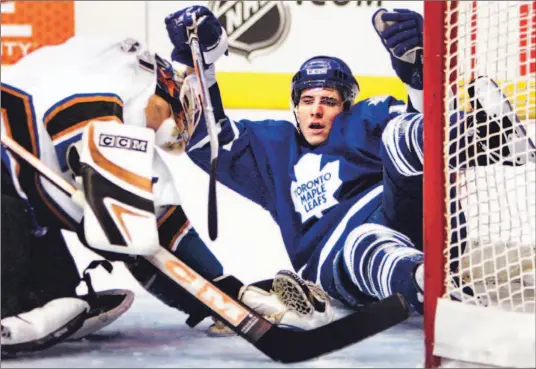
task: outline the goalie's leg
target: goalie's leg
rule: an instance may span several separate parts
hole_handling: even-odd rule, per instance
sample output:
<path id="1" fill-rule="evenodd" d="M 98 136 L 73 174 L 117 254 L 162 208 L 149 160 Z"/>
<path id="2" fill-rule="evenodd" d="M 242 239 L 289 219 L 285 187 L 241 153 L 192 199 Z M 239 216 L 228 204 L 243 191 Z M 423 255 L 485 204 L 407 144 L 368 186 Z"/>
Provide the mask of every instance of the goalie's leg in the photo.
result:
<path id="1" fill-rule="evenodd" d="M 45 349 L 64 340 L 81 326 L 86 318 L 90 307 L 84 300 L 76 297 L 75 288 L 79 280 L 77 271 L 73 261 L 59 234 L 60 240 L 51 232 L 48 237 L 35 237 L 32 232 L 33 222 L 25 201 L 19 198 L 2 194 L 1 208 L 2 264 L 2 315 L 2 356 Z"/>

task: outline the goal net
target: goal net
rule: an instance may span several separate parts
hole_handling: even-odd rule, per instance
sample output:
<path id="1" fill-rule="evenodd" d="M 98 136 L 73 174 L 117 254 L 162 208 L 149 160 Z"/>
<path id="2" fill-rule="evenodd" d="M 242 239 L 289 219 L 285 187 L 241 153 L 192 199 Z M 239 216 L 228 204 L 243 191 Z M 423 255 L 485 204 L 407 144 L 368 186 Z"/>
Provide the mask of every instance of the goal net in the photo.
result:
<path id="1" fill-rule="evenodd" d="M 536 168 L 535 153 L 531 142 L 536 142 L 536 1 L 426 1 L 425 6 L 424 52 L 425 146 L 424 190 L 425 202 L 425 331 L 427 367 L 448 366 L 455 362 L 470 362 L 496 366 L 535 367 Z M 481 99 L 486 102 L 486 107 L 474 103 L 468 91 L 472 81 L 481 76 L 491 77 L 498 85 L 480 91 Z M 493 121 L 498 122 L 499 131 L 492 129 Z"/>

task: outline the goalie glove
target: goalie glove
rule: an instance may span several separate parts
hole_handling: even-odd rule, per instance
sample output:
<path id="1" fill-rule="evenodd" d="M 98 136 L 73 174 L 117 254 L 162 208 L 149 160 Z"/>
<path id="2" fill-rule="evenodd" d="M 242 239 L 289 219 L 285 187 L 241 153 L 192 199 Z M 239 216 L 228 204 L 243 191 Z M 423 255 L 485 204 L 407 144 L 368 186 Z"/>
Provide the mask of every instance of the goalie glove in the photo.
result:
<path id="1" fill-rule="evenodd" d="M 154 133 L 151 129 L 126 125 L 103 121 L 91 121 L 83 132 L 83 150 L 80 159 L 85 201 L 84 205 L 83 236 L 90 247 L 100 250 L 132 255 L 152 255 L 160 248 L 152 187 L 152 169 L 154 153 Z"/>
<path id="2" fill-rule="evenodd" d="M 239 299 L 271 322 L 290 329 L 309 330 L 328 324 L 334 320 L 334 313 L 332 309 L 330 296 L 317 285 L 302 279 L 296 274 L 290 271 L 284 270 L 277 273 L 273 280 L 262 281 L 254 284 L 242 287 L 239 294 Z M 225 336 L 235 334 L 220 322 L 216 321 L 209 329 L 208 334 L 212 336 Z"/>

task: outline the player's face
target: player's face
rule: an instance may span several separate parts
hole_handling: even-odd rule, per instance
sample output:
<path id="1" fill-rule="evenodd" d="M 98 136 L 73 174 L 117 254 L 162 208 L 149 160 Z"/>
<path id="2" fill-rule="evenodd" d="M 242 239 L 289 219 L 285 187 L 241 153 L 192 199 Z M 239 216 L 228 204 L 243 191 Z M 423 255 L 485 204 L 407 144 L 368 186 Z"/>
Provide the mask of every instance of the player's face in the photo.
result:
<path id="1" fill-rule="evenodd" d="M 300 129 L 304 137 L 308 143 L 314 146 L 321 144 L 328 138 L 330 132 L 335 118 L 343 109 L 343 104 L 342 99 L 339 93 L 336 89 L 326 88 L 311 88 L 303 91 L 297 106 L 297 115 Z"/>

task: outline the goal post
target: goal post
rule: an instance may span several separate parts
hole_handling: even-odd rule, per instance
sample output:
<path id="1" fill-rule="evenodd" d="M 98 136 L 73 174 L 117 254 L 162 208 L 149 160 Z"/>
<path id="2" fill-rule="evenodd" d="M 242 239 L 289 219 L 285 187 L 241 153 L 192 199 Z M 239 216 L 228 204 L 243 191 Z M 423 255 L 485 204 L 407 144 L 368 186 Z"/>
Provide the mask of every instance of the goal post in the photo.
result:
<path id="1" fill-rule="evenodd" d="M 444 264 L 443 250 L 446 246 L 446 230 L 443 220 L 445 212 L 445 172 L 439 168 L 443 168 L 443 155 L 444 131 L 441 127 L 445 113 L 443 89 L 445 82 L 444 66 L 446 65 L 446 45 L 443 34 L 444 28 L 436 25 L 443 25 L 446 3 L 442 1 L 433 4 L 425 0 L 424 7 L 424 38 L 423 43 L 424 53 L 423 57 L 424 73 L 423 87 L 424 121 L 424 145 L 423 194 L 424 238 L 423 243 L 425 250 L 424 254 L 425 282 L 424 307 L 425 368 L 438 367 L 440 362 L 439 358 L 433 355 L 433 351 L 435 324 L 435 315 L 438 299 L 442 296 L 443 283 L 445 276 L 444 268 L 440 267 Z"/>
<path id="2" fill-rule="evenodd" d="M 503 159 L 489 165 L 466 168 L 448 164 L 462 154 L 470 155 L 469 144 L 464 145 L 455 130 L 468 132 L 467 116 L 475 117 L 482 109 L 470 107 L 467 87 L 476 77 L 487 76 L 497 82 L 497 91 L 504 95 L 503 101 L 495 102 L 499 118 L 515 120 L 505 107 L 507 100 L 529 138 L 536 142 L 536 1 L 424 1 L 424 231 L 425 297 L 424 303 L 426 367 L 447 366 L 457 362 L 468 362 L 492 366 L 535 367 L 535 335 L 536 193 L 536 164 L 530 147 L 526 145 L 515 146 L 514 154 L 527 160 L 526 164 L 513 166 Z M 488 144 L 505 131 L 484 140 Z M 451 119 L 456 111 L 465 112 Z M 480 123 L 473 123 L 477 131 Z M 501 152 L 506 143 L 501 141 Z"/>

